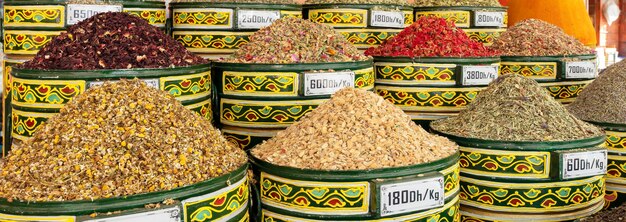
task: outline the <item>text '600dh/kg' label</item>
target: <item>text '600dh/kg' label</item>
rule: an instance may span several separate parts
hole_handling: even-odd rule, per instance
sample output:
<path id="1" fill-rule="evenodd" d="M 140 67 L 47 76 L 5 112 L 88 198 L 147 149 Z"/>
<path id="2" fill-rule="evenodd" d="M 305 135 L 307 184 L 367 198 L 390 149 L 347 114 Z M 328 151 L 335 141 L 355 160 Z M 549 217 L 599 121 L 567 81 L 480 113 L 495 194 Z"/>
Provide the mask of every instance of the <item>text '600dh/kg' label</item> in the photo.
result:
<path id="1" fill-rule="evenodd" d="M 569 153 L 563 154 L 562 161 L 562 179 L 569 179 L 601 175 L 607 173 L 607 150 L 597 150 L 595 151 L 581 152 L 573 153 Z"/>
<path id="2" fill-rule="evenodd" d="M 377 27 L 396 28 L 404 28 L 405 26 L 404 13 L 400 11 L 377 11 L 373 10 L 372 12 L 371 10 L 371 16 L 370 25 L 373 26 Z"/>
<path id="3" fill-rule="evenodd" d="M 91 17 L 96 14 L 107 12 L 122 12 L 122 5 L 100 5 L 78 4 L 67 4 L 67 25 L 73 25 L 81 21 Z"/>
<path id="4" fill-rule="evenodd" d="M 237 10 L 237 22 L 238 28 L 247 29 L 260 29 L 264 27 L 272 24 L 276 20 L 280 19 L 280 12 L 277 10 Z"/>
<path id="5" fill-rule="evenodd" d="M 444 205 L 445 196 L 444 193 L 444 181 L 443 176 L 439 176 L 432 178 L 415 180 L 384 185 L 380 186 L 380 212 L 381 216 L 386 216 L 412 212 L 440 207 Z"/>
<path id="6" fill-rule="evenodd" d="M 346 88 L 354 88 L 355 74 L 356 73 L 349 71 L 345 72 L 330 72 L 308 73 L 304 73 L 304 95 L 306 96 L 327 95 L 331 95 L 341 89 Z"/>

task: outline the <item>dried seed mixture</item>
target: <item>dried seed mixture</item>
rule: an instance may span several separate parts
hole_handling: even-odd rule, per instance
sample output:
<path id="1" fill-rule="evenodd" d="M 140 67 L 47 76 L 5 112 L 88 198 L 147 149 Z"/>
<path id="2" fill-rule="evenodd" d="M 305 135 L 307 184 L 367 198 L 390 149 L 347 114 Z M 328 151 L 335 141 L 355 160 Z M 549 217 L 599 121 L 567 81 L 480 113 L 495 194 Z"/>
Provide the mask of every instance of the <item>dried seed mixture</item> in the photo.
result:
<path id="1" fill-rule="evenodd" d="M 593 50 L 587 47 L 575 38 L 567 34 L 559 27 L 544 21 L 536 19 L 528 19 L 519 22 L 511 27 L 498 38 L 491 47 L 493 49 L 503 56 L 554 56 L 573 55 L 594 54 Z"/>
<path id="2" fill-rule="evenodd" d="M 296 0 L 175 0 L 172 2 L 200 2 L 221 3 L 250 3 L 269 4 L 301 4 L 300 1 Z"/>
<path id="3" fill-rule="evenodd" d="M 595 80 L 590 84 L 581 92 L 576 101 L 569 105 L 568 108 L 574 115 L 583 120 L 603 123 L 626 124 L 626 61 L 622 61 L 609 67 Z"/>
<path id="4" fill-rule="evenodd" d="M 502 6 L 499 2 L 498 0 L 415 0 L 414 5 L 418 7 L 422 7 L 443 6 L 477 6 L 496 7 L 500 7 Z"/>
<path id="5" fill-rule="evenodd" d="M 320 24 L 298 18 L 286 17 L 275 21 L 272 25 L 266 27 L 258 31 L 250 37 L 250 42 L 243 46 L 229 57 L 225 59 L 226 62 L 235 63 L 263 63 L 278 64 L 301 63 L 317 63 L 340 62 L 362 61 L 371 59 L 364 55 L 341 35 L 328 25 Z"/>
<path id="6" fill-rule="evenodd" d="M 39 51 L 33 59 L 23 64 L 22 68 L 46 70 L 52 69 L 65 70 L 127 69 L 138 68 L 157 68 L 186 66 L 207 63 L 206 60 L 187 51 L 185 47 L 171 37 L 166 35 L 163 31 L 151 25 L 144 19 L 124 13 L 114 12 L 107 12 L 93 16 L 68 28 L 67 32 L 56 37 Z"/>
<path id="7" fill-rule="evenodd" d="M 274 164 L 299 168 L 323 170 L 362 170 L 406 166 L 430 162 L 447 157 L 455 153 L 458 147 L 452 142 L 445 138 L 427 133 L 424 129 L 414 123 L 402 110 L 371 92 L 357 89 L 346 88 L 335 93 L 329 101 L 321 105 L 302 119 L 285 130 L 280 132 L 274 137 L 252 149 L 252 155 Z"/>
<path id="8" fill-rule="evenodd" d="M 245 164 L 247 157 L 243 151 L 230 145 L 211 124 L 195 113 L 187 109 L 165 92 L 148 86 L 140 80 L 123 80 L 117 83 L 106 83 L 101 86 L 95 87 L 76 97 L 61 109 L 60 113 L 49 119 L 24 145 L 16 147 L 0 162 L 0 175 L 4 181 L 0 185 L 0 197 L 26 201 L 53 201 L 86 200 L 124 196 L 166 190 L 189 185 L 226 174 Z"/>
<path id="9" fill-rule="evenodd" d="M 372 4 L 391 5 L 409 5 L 409 2 L 406 0 L 306 0 L 304 4 Z"/>
<path id="10" fill-rule="evenodd" d="M 565 107 L 551 97 L 548 92 L 535 81 L 516 74 L 502 75 L 489 85 L 487 89 L 483 90 L 471 104 L 457 116 L 442 120 L 435 121 L 431 124 L 432 128 L 438 131 L 461 137 L 503 141 L 564 141 L 584 139 L 603 135 L 603 130 L 578 119 L 567 111 Z"/>

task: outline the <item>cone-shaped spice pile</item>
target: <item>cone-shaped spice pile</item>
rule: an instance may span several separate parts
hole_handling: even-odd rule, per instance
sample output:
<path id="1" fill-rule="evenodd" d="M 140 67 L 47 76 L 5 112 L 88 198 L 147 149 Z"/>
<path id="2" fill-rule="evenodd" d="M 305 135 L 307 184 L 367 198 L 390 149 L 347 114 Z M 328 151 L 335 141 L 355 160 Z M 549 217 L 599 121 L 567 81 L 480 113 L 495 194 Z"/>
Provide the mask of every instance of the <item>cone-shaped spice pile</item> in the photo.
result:
<path id="1" fill-rule="evenodd" d="M 501 141 L 566 141 L 590 138 L 603 135 L 603 130 L 580 120 L 568 112 L 566 108 L 549 95 L 547 91 L 535 81 L 516 74 L 502 76 L 490 84 L 488 88 L 483 91 L 477 96 L 476 100 L 457 116 L 433 122 L 431 125 L 435 130 L 456 136 Z"/>
<path id="2" fill-rule="evenodd" d="M 33 59 L 23 64 L 22 68 L 50 70 L 52 69 L 63 70 L 125 69 L 138 68 L 155 68 L 178 67 L 207 63 L 206 60 L 189 52 L 185 47 L 156 27 L 152 26 L 144 19 L 126 13 L 116 12 L 107 12 L 98 14 L 69 27 L 66 32 L 56 37 L 43 47 Z"/>
<path id="3" fill-rule="evenodd" d="M 575 102 L 569 105 L 568 108 L 572 113 L 583 120 L 602 123 L 626 124 L 626 61 L 622 61 L 609 67 L 595 80 L 584 89 Z"/>
<path id="4" fill-rule="evenodd" d="M 277 165 L 320 170 L 363 170 L 405 166 L 431 162 L 452 155 L 457 149 L 456 145 L 445 138 L 429 134 L 423 129 L 417 125 L 400 109 L 371 92 L 354 89 L 343 89 L 332 96 L 329 101 L 321 105 L 298 122 L 281 132 L 271 139 L 259 145 L 252 150 L 252 154 L 261 159 Z"/>
<path id="5" fill-rule="evenodd" d="M 247 161 L 246 155 L 242 150 L 232 147 L 209 122 L 186 108 L 166 93 L 148 86 L 140 80 L 124 81 L 116 83 L 106 83 L 102 86 L 92 88 L 74 99 L 61 109 L 60 113 L 50 119 L 38 129 L 34 136 L 23 145 L 14 149 L 0 163 L 0 175 L 2 179 L 0 186 L 0 198 L 15 199 L 30 201 L 48 201 L 87 200 L 130 195 L 158 191 L 162 191 L 193 184 L 226 174 L 240 167 Z"/>

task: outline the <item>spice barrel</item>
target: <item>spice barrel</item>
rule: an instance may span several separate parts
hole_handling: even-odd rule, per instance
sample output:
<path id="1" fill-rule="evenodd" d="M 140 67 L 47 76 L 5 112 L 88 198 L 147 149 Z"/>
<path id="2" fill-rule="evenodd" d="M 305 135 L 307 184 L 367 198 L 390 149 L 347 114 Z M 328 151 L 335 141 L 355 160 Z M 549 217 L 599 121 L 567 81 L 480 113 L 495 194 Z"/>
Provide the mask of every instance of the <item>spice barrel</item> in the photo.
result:
<path id="1" fill-rule="evenodd" d="M 258 183 L 254 185 L 259 189 L 262 211 L 260 221 L 313 221 L 336 220 L 367 221 L 392 221 L 405 220 L 426 221 L 435 220 L 458 221 L 459 217 L 459 180 L 458 152 L 448 157 L 429 163 L 396 168 L 391 168 L 357 171 L 332 171 L 301 169 L 275 165 L 264 161 L 252 156 L 251 161 Z M 394 187 L 402 183 L 415 185 L 434 190 L 438 190 L 438 201 L 429 201 L 423 206 L 399 209 L 393 207 Z M 409 192 L 404 196 L 408 198 Z"/>
<path id="2" fill-rule="evenodd" d="M 303 6 L 303 14 L 304 18 L 319 23 L 329 25 L 334 28 L 346 38 L 351 43 L 359 49 L 363 50 L 380 45 L 382 42 L 395 36 L 406 27 L 411 25 L 414 21 L 411 7 L 402 5 L 388 5 L 366 4 L 359 5 L 349 4 L 338 4 L 330 3 L 328 4 L 311 4 Z"/>
<path id="3" fill-rule="evenodd" d="M 434 16 L 443 18 L 454 23 L 458 27 L 463 29 L 469 37 L 486 45 L 490 45 L 505 31 L 506 31 L 508 16 L 506 7 L 466 6 L 449 6 L 445 7 L 416 7 L 414 10 L 416 19 L 427 16 Z"/>
<path id="4" fill-rule="evenodd" d="M 213 63 L 212 72 L 217 94 L 215 106 L 220 111 L 215 113 L 220 128 L 225 130 L 225 136 L 232 141 L 236 141 L 243 148 L 250 148 L 267 138 L 272 136 L 279 130 L 284 129 L 298 120 L 328 99 L 335 90 L 345 87 L 352 87 L 370 90 L 374 88 L 374 75 L 371 59 L 370 61 L 331 63 L 303 64 L 261 64 Z M 332 82 L 342 83 L 337 85 L 321 85 L 317 88 L 317 83 Z"/>
<path id="5" fill-rule="evenodd" d="M 36 70 L 12 69 L 11 99 L 7 109 L 5 118 L 12 121 L 7 121 L 7 135 L 12 136 L 4 140 L 5 149 L 8 150 L 12 139 L 22 140 L 31 137 L 38 127 L 47 119 L 56 113 L 69 101 L 91 87 L 99 85 L 106 81 L 114 81 L 123 78 L 138 78 L 146 82 L 150 86 L 167 92 L 178 100 L 184 105 L 210 120 L 212 119 L 211 103 L 212 93 L 210 70 L 210 64 L 205 64 L 186 67 L 158 69 L 99 70 Z"/>
<path id="6" fill-rule="evenodd" d="M 11 201 L 4 199 L 0 200 L 0 221 L 97 221 L 105 219 L 116 221 L 133 221 L 151 219 L 176 222 L 185 221 L 230 221 L 237 222 L 249 220 L 248 210 L 249 202 L 248 178 L 247 171 L 248 165 L 244 164 L 234 171 L 224 175 L 195 184 L 170 190 L 122 197 L 109 198 L 105 199 L 57 202 L 24 202 L 15 200 Z M 147 204 L 162 204 L 159 208 L 146 208 Z"/>
<path id="7" fill-rule="evenodd" d="M 462 221 L 474 221 L 478 220 L 493 221 L 520 221 L 535 220 L 558 221 L 571 220 L 590 215 L 600 210 L 604 202 L 605 180 L 603 171 L 587 171 L 579 169 L 580 160 L 598 159 L 598 165 L 607 159 L 607 149 L 599 146 L 604 142 L 604 137 L 596 137 L 572 141 L 548 142 L 526 142 L 498 141 L 459 137 L 440 132 L 434 131 L 453 140 L 461 146 L 460 151 L 461 181 L 460 190 Z"/>
<path id="8" fill-rule="evenodd" d="M 622 166 L 626 164 L 626 125 L 620 124 L 590 122 L 602 128 L 606 131 L 606 138 L 605 145 L 609 152 L 607 170 L 607 189 L 605 198 L 607 207 L 615 207 L 619 206 L 626 201 L 626 170 Z"/>
<path id="9" fill-rule="evenodd" d="M 201 55 L 206 58 L 213 59 L 227 56 L 249 41 L 249 36 L 261 28 L 271 24 L 274 21 L 283 17 L 302 17 L 301 6 L 297 5 L 267 4 L 241 3 L 190 2 L 174 2 L 170 4 L 172 19 L 172 36 L 190 51 Z"/>
<path id="10" fill-rule="evenodd" d="M 454 115 L 471 103 L 485 86 L 499 75 L 499 67 L 500 59 L 496 57 L 474 58 L 417 58 L 413 59 L 404 57 L 375 57 L 374 71 L 376 75 L 376 93 L 383 97 L 387 100 L 400 107 L 416 121 L 439 119 Z"/>

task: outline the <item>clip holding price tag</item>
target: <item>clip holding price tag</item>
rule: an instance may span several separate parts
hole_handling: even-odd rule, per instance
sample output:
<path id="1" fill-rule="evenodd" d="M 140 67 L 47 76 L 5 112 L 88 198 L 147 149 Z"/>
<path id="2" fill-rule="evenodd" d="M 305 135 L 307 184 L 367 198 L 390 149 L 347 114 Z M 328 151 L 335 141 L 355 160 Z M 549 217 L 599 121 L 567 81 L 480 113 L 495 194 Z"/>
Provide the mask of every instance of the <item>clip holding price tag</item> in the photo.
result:
<path id="1" fill-rule="evenodd" d="M 381 217 L 420 211 L 441 207 L 445 204 L 444 179 L 442 173 L 434 172 L 422 176 L 411 178 L 395 179 L 375 181 L 377 192 L 378 213 Z"/>

